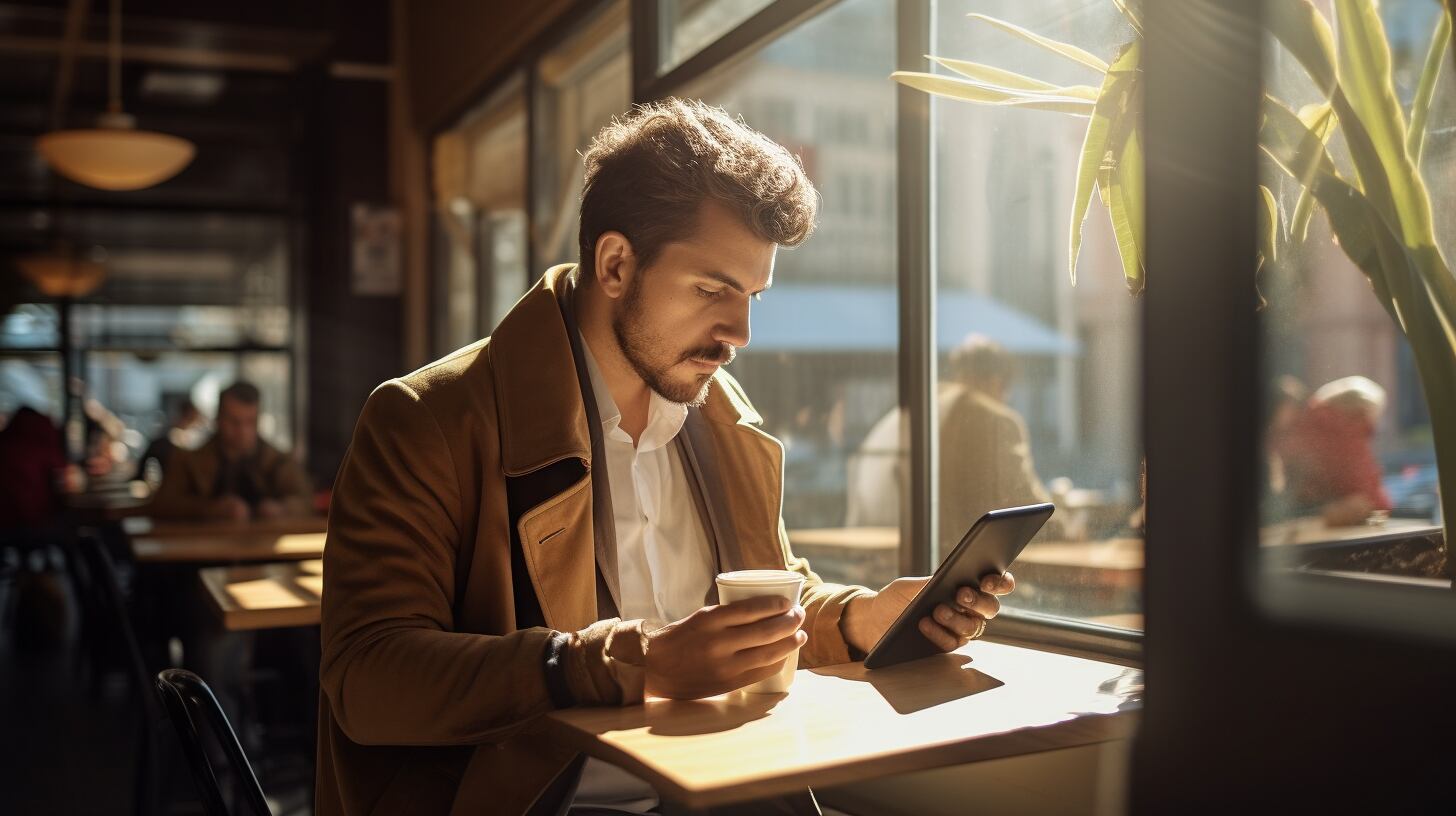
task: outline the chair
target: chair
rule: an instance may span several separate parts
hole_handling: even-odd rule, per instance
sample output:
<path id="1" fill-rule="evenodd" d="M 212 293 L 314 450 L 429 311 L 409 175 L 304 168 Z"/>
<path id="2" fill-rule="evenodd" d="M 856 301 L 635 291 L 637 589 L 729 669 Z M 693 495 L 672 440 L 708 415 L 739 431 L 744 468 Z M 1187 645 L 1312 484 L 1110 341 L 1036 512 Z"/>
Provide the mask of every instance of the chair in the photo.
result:
<path id="1" fill-rule="evenodd" d="M 243 812 L 256 816 L 271 816 L 271 811 L 251 766 L 223 710 L 209 687 L 199 676 L 182 669 L 167 669 L 157 674 L 156 689 L 179 736 L 205 809 L 208 816 L 235 816 L 228 807 L 213 759 L 204 740 L 204 733 L 210 733 L 220 746 L 222 755 L 242 796 Z"/>
<path id="2" fill-rule="evenodd" d="M 96 627 L 98 621 L 105 621 L 111 626 L 122 650 L 129 680 L 141 702 L 142 726 L 135 775 L 133 804 L 135 814 L 146 816 L 157 813 L 162 780 L 161 773 L 163 766 L 160 738 L 166 714 L 149 690 L 150 678 L 120 587 L 114 563 L 100 538 L 91 534 L 83 533 L 65 541 L 64 548 L 85 608 L 84 616 L 90 626 Z M 100 634 L 93 628 L 91 635 L 94 639 Z"/>

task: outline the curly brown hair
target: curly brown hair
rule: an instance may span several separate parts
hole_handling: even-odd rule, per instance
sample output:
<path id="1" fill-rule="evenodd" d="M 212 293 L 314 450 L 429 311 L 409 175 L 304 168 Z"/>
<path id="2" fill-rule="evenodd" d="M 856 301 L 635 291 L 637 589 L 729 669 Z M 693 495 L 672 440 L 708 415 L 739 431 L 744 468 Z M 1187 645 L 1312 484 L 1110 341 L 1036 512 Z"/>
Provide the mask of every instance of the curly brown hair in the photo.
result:
<path id="1" fill-rule="evenodd" d="M 619 231 L 629 239 L 642 267 L 650 265 L 664 245 L 690 234 L 702 203 L 711 199 L 733 211 L 756 235 L 781 246 L 797 246 L 812 234 L 819 198 L 799 159 L 777 143 L 720 109 L 695 100 L 669 98 L 635 107 L 629 115 L 615 119 L 594 138 L 584 157 L 585 176 L 580 208 L 579 248 L 582 269 L 594 269 L 596 240 L 605 232 Z"/>

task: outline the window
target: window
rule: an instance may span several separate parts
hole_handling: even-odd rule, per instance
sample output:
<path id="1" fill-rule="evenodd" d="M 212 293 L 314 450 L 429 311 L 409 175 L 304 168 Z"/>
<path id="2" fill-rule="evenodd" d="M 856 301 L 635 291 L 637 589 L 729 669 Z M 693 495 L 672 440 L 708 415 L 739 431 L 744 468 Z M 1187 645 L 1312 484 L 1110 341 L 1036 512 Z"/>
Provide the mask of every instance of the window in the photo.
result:
<path id="1" fill-rule="evenodd" d="M 1262 550 L 1272 593 L 1280 593 L 1278 579 L 1313 573 L 1397 577 L 1410 586 L 1439 586 L 1443 563 L 1437 531 L 1442 519 L 1434 434 L 1456 432 L 1434 427 L 1425 388 L 1444 405 L 1444 422 L 1456 415 L 1451 378 L 1452 349 L 1425 337 L 1427 381 L 1391 304 L 1349 255 L 1354 221 L 1345 211 L 1333 215 L 1316 200 L 1302 201 L 1302 184 L 1270 157 L 1279 154 L 1270 125 L 1261 132 L 1261 183 L 1268 191 L 1273 218 L 1265 217 L 1266 257 L 1258 283 L 1263 300 L 1264 486 L 1261 499 Z M 1354 26 L 1389 44 L 1391 81 L 1407 128 L 1417 120 L 1416 109 L 1430 106 L 1418 136 L 1405 141 L 1432 207 L 1435 243 L 1447 269 L 1456 257 L 1456 189 L 1449 181 L 1456 164 L 1456 97 L 1451 94 L 1449 52 L 1433 97 L 1421 101 L 1422 79 L 1433 37 L 1450 35 L 1437 27 L 1444 12 L 1438 2 L 1393 2 L 1380 5 L 1379 25 L 1330 17 L 1329 26 Z M 1273 37 L 1265 44 L 1265 87 L 1290 124 L 1326 134 L 1334 171 L 1348 181 L 1370 172 L 1337 115 L 1333 115 L 1302 64 Z M 1437 295 L 1421 288 L 1400 310 L 1412 335 L 1420 339 L 1424 310 Z M 1341 76 L 1375 71 L 1357 57 Z M 1418 229 L 1402 214 L 1396 226 Z"/>
<path id="2" fill-rule="evenodd" d="M 617 0 L 590 17 L 567 39 L 547 52 L 537 63 L 533 109 L 532 202 L 533 276 L 541 273 L 547 266 L 578 261 L 578 213 L 583 167 L 581 157 L 594 135 L 614 117 L 626 111 L 631 101 L 631 76 L 628 43 L 627 2 Z"/>
<path id="3" fill-rule="evenodd" d="M 437 353 L 442 355 L 489 334 L 528 284 L 526 232 L 527 115 L 523 78 L 517 76 L 434 140 L 435 251 Z"/>
<path id="4" fill-rule="evenodd" d="M 1069 269 L 1069 230 L 1078 164 L 1089 119 L 1061 113 L 935 97 L 931 101 L 938 381 L 934 410 L 939 440 L 938 560 L 989 509 L 1052 500 L 1059 509 L 1013 569 L 1020 585 L 1007 606 L 1140 629 L 1142 536 L 1138 519 L 1140 466 L 1138 301 L 1129 291 L 1105 207 L 1092 193 L 1074 286 Z M 1079 47 L 1109 61 L 1134 34 L 1112 3 L 1101 0 L 1056 0 L 1027 4 L 961 0 L 942 0 L 935 7 L 931 53 L 940 58 L 967 60 L 1058 85 L 1101 85 L 1101 73 L 1033 44 L 974 14 L 982 14 Z M 959 73 L 936 65 L 936 72 L 955 78 Z"/>
<path id="5" fill-rule="evenodd" d="M 732 29 L 772 3 L 774 0 L 661 0 L 661 25 L 664 35 L 658 68 L 660 73 L 666 73 L 691 57 Z"/>
<path id="6" fill-rule="evenodd" d="M 675 94 L 700 98 L 736 114 L 753 112 L 762 118 L 746 121 L 798 155 L 822 196 L 818 229 L 804 246 L 778 252 L 774 287 L 752 309 L 752 340 L 730 368 L 765 419 L 765 430 L 785 443 L 784 514 L 793 547 L 827 580 L 879 586 L 899 574 L 898 543 L 903 496 L 892 481 L 898 469 L 896 236 L 894 191 L 895 154 L 892 143 L 866 144 L 853 137 L 857 131 L 893 131 L 895 88 L 886 78 L 894 66 L 894 8 L 878 0 L 844 0 L 726 70 L 715 70 Z"/>

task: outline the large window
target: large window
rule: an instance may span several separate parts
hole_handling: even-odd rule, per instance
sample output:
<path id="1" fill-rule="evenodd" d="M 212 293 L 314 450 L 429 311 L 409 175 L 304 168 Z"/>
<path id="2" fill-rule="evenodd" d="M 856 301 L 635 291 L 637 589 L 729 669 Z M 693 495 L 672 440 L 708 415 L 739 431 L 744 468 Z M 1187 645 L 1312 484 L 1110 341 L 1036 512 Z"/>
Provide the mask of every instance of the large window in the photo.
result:
<path id="1" fill-rule="evenodd" d="M 1328 210 L 1318 197 L 1307 197 L 1280 148 L 1277 126 L 1307 128 L 1325 138 L 1331 173 L 1365 191 L 1363 200 L 1375 201 L 1376 178 L 1395 180 L 1398 175 L 1374 171 L 1370 160 L 1380 153 L 1357 142 L 1310 77 L 1308 69 L 1273 36 L 1266 42 L 1264 71 L 1270 117 L 1261 134 L 1261 180 L 1271 206 L 1261 228 L 1266 258 L 1259 279 L 1263 308 L 1264 468 L 1261 513 L 1264 560 L 1271 577 L 1315 574 L 1380 576 L 1416 586 L 1441 580 L 1444 561 L 1435 530 L 1442 521 L 1435 443 L 1436 433 L 1456 434 L 1450 351 L 1443 358 L 1427 312 L 1440 295 L 1421 286 L 1407 292 L 1389 264 L 1363 269 L 1351 258 L 1360 252 L 1358 212 Z M 1413 0 L 1381 4 L 1378 19 L 1342 20 L 1328 8 L 1320 13 L 1332 28 L 1348 27 L 1389 47 L 1389 80 L 1399 107 L 1404 151 L 1420 174 L 1413 197 L 1429 199 L 1436 250 L 1426 261 L 1448 267 L 1456 256 L 1456 186 L 1450 182 L 1456 165 L 1456 93 L 1451 91 L 1449 53 L 1433 64 L 1440 78 L 1426 94 L 1422 80 L 1434 77 L 1427 60 L 1434 37 L 1450 35 L 1437 25 L 1443 13 L 1440 3 Z M 1351 54 L 1345 36 L 1336 40 L 1345 85 L 1360 76 L 1381 83 L 1379 54 Z M 1387 219 L 1406 239 L 1421 234 L 1420 227 L 1404 208 Z M 1426 397 L 1434 374 L 1435 396 L 1445 408 L 1434 416 L 1447 427 L 1435 428 Z M 1357 116 L 1363 127 L 1374 128 L 1374 109 L 1361 106 Z M 1347 86 L 1346 93 L 1359 105 L 1362 89 Z M 1429 357 L 1423 367 L 1408 334 Z"/>
<path id="2" fill-rule="evenodd" d="M 527 162 L 527 116 L 524 84 L 518 75 L 433 141 L 436 250 L 434 260 L 436 275 L 436 345 L 439 355 L 468 344 L 489 333 L 524 290 L 528 282 L 526 196 Z"/>
<path id="3" fill-rule="evenodd" d="M 578 213 L 583 171 L 581 156 L 596 133 L 614 117 L 626 111 L 632 101 L 627 1 L 615 0 L 592 15 L 564 41 L 550 50 L 536 63 L 532 157 L 532 232 L 535 266 L 531 275 L 538 275 L 549 265 L 578 261 Z"/>
<path id="4" fill-rule="evenodd" d="M 1088 118 L 1059 112 L 934 97 L 932 125 L 938 385 L 933 405 L 938 435 L 939 559 L 986 510 L 1053 500 L 1058 511 L 1014 568 L 1020 587 L 1008 602 L 1016 607 L 1139 628 L 1142 547 L 1138 487 L 1141 454 L 1138 431 L 1138 300 L 1129 290 L 1102 198 L 1075 185 Z M 931 54 L 947 60 L 965 60 L 1058 86 L 1100 86 L 1102 73 L 1009 32 L 998 20 L 1081 49 L 1110 62 L 1134 32 L 1108 0 L 1052 0 L 1028 4 L 993 0 L 943 0 L 935 5 Z M 1074 286 L 1069 255 L 1072 202 L 1079 193 L 1090 200 Z M 963 73 L 935 64 L 935 73 L 960 78 Z"/>
<path id="5" fill-rule="evenodd" d="M 817 232 L 803 246 L 778 252 L 774 286 L 752 310 L 752 341 L 731 367 L 765 420 L 765 429 L 786 445 L 784 515 L 793 547 L 827 579 L 877 586 L 897 575 L 902 493 L 893 482 L 901 467 L 897 405 L 897 330 L 894 87 L 886 78 L 894 66 L 894 8 L 878 0 L 844 0 L 738 63 L 698 79 L 677 93 L 723 107 L 798 154 L 822 198 Z"/>

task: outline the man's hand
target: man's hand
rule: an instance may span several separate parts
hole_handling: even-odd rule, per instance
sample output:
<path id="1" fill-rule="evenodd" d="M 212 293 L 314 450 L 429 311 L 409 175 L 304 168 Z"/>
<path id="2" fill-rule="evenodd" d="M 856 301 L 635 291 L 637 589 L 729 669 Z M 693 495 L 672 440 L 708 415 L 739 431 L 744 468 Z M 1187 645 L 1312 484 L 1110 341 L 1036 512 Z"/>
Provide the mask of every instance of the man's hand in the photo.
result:
<path id="1" fill-rule="evenodd" d="M 920 632 L 943 651 L 949 652 L 984 633 L 986 622 L 995 617 L 1000 609 L 999 596 L 1008 594 L 1016 588 L 1013 576 L 1009 573 L 984 575 L 980 587 L 959 587 L 953 605 L 939 604 L 930 616 L 924 617 L 917 624 Z M 869 652 L 930 578 L 898 578 L 875 595 L 858 597 L 850 601 L 841 620 L 841 630 L 850 645 L 862 653 Z"/>
<path id="2" fill-rule="evenodd" d="M 209 508 L 209 516 L 222 521 L 237 522 L 245 522 L 249 520 L 250 510 L 247 504 L 240 498 L 236 496 L 227 496 L 213 501 Z"/>
<path id="3" fill-rule="evenodd" d="M 781 597 L 756 597 L 725 605 L 705 607 L 648 635 L 646 658 L 645 692 L 650 695 L 681 699 L 694 699 L 725 693 L 771 676 L 777 672 L 785 658 L 808 640 L 801 630 L 805 617 L 804 610 Z"/>

